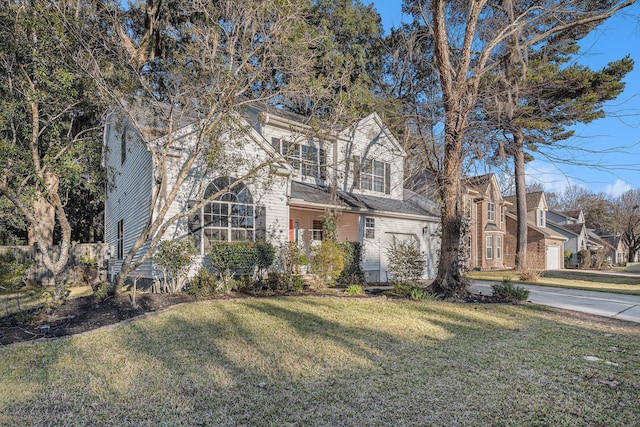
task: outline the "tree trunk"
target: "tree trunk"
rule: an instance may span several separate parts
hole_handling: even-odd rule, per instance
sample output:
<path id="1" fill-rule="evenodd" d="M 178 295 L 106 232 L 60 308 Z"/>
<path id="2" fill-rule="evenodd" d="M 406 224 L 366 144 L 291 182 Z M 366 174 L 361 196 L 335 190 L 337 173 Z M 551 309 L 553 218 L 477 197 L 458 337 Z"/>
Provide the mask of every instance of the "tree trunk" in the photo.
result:
<path id="1" fill-rule="evenodd" d="M 514 151 L 513 155 L 514 161 L 514 167 L 516 198 L 517 236 L 515 258 L 515 270 L 526 270 L 527 266 L 527 216 L 526 193 L 525 170 L 524 147 L 524 140 L 522 131 L 520 129 L 513 134 Z"/>
<path id="2" fill-rule="evenodd" d="M 40 279 L 43 286 L 54 288 L 54 301 L 58 302 L 64 299 L 65 295 L 64 283 L 58 280 L 58 276 L 63 272 L 67 265 L 69 253 L 71 229 L 58 194 L 59 180 L 58 175 L 45 171 L 43 183 L 46 191 L 47 197 L 42 193 L 38 195 L 33 207 L 32 216 L 33 220 L 29 225 L 29 243 L 35 247 L 37 259 L 41 260 L 48 274 Z M 56 221 L 56 214 L 62 229 L 62 240 L 60 244 L 60 252 L 54 260 L 53 245 L 53 231 Z"/>
<path id="3" fill-rule="evenodd" d="M 461 177 L 461 138 L 456 138 L 456 131 L 450 129 L 450 133 L 446 133 L 445 140 L 444 174 L 439 179 L 439 191 L 443 206 L 441 213 L 441 225 L 442 229 L 440 255 L 438 265 L 437 276 L 433 284 L 434 290 L 447 296 L 460 297 L 468 295 L 467 281 L 464 275 L 464 265 L 461 254 L 462 230 L 462 223 L 463 213 L 461 205 Z"/>

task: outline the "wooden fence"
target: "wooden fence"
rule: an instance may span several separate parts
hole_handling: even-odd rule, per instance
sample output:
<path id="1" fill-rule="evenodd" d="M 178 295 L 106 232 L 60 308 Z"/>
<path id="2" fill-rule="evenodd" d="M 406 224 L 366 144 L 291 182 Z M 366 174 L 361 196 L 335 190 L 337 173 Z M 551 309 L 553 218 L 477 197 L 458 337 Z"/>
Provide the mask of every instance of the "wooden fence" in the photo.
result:
<path id="1" fill-rule="evenodd" d="M 108 245 L 103 243 L 96 243 L 92 244 L 73 244 L 70 248 L 68 265 L 60 278 L 63 281 L 70 284 L 82 282 L 79 276 L 80 272 L 81 262 L 84 259 L 92 259 L 96 261 L 96 267 L 90 273 L 92 282 L 102 282 L 107 280 L 108 260 Z M 51 280 L 51 274 L 46 268 L 42 259 L 43 254 L 36 254 L 34 246 L 0 246 L 0 254 L 12 253 L 15 259 L 20 263 L 30 263 L 31 266 L 27 272 L 27 280 L 33 282 L 39 282 Z M 55 246 L 51 248 L 53 260 L 58 259 L 60 252 L 60 246 Z"/>

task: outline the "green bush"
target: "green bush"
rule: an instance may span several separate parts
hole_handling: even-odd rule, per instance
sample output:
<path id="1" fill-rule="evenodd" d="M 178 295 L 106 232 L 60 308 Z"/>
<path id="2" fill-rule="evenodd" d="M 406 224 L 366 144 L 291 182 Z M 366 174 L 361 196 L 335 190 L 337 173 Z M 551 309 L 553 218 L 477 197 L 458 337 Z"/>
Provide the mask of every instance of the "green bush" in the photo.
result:
<path id="1" fill-rule="evenodd" d="M 570 266 L 572 258 L 573 253 L 569 250 L 564 250 L 564 267 L 567 268 Z"/>
<path id="2" fill-rule="evenodd" d="M 362 284 L 365 282 L 365 277 L 360 265 L 362 260 L 362 245 L 358 242 L 343 242 L 342 246 L 344 250 L 344 268 L 336 280 L 336 283 L 341 285 Z"/>
<path id="3" fill-rule="evenodd" d="M 196 249 L 191 239 L 182 239 L 178 240 L 165 240 L 160 243 L 153 258 L 154 262 L 160 267 L 163 273 L 163 290 L 170 293 L 176 293 L 181 291 L 185 284 L 188 271 L 196 253 Z"/>
<path id="4" fill-rule="evenodd" d="M 364 289 L 361 285 L 354 284 L 348 286 L 345 291 L 347 295 L 361 295 L 365 294 Z"/>
<path id="5" fill-rule="evenodd" d="M 420 281 L 425 270 L 426 266 L 426 261 L 417 244 L 411 241 L 394 241 L 391 246 L 387 249 L 389 260 L 388 271 L 391 277 L 393 283 L 414 284 Z"/>
<path id="6" fill-rule="evenodd" d="M 321 286 L 327 285 L 332 286 L 343 270 L 345 262 L 345 252 L 341 244 L 332 240 L 323 240 L 319 246 L 313 250 L 313 258 L 311 262 L 312 271 L 316 274 L 321 282 Z"/>
<path id="7" fill-rule="evenodd" d="M 9 252 L 0 255 L 0 287 L 7 292 L 18 292 L 24 289 L 26 285 L 24 278 L 27 270 L 29 268 L 29 264 L 23 264 L 18 262 L 13 254 Z"/>
<path id="8" fill-rule="evenodd" d="M 492 285 L 493 296 L 496 298 L 506 302 L 515 302 L 526 301 L 529 296 L 530 291 L 522 287 L 518 286 L 514 286 L 512 282 L 509 278 L 505 278 L 501 283 L 497 283 Z"/>
<path id="9" fill-rule="evenodd" d="M 191 280 L 186 287 L 186 292 L 197 297 L 206 297 L 215 295 L 223 291 L 221 288 L 221 282 L 217 279 L 216 275 L 204 268 L 201 268 Z"/>
<path id="10" fill-rule="evenodd" d="M 210 255 L 213 271 L 217 274 L 219 278 L 225 285 L 239 272 L 249 276 L 256 268 L 261 278 L 263 272 L 271 266 L 275 258 L 275 251 L 272 245 L 266 242 L 220 242 L 212 245 Z"/>

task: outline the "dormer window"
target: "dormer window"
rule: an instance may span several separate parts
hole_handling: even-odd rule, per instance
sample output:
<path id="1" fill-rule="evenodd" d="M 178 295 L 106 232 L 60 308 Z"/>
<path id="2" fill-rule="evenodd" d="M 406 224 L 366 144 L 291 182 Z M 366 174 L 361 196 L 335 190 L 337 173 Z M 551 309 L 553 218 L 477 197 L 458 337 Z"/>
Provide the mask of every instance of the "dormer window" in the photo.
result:
<path id="1" fill-rule="evenodd" d="M 546 225 L 546 220 L 545 211 L 543 210 L 538 210 L 538 226 L 541 227 L 545 227 Z"/>
<path id="2" fill-rule="evenodd" d="M 505 206 L 501 206 L 500 209 L 500 220 L 503 225 L 505 222 L 505 216 L 506 208 Z"/>
<path id="3" fill-rule="evenodd" d="M 391 184 L 390 164 L 385 162 L 371 159 L 360 159 L 357 155 L 354 158 L 354 179 L 355 187 L 360 189 L 378 192 L 386 194 L 390 194 Z"/>
<path id="4" fill-rule="evenodd" d="M 492 202 L 488 202 L 487 207 L 487 217 L 489 221 L 495 221 L 495 204 Z"/>

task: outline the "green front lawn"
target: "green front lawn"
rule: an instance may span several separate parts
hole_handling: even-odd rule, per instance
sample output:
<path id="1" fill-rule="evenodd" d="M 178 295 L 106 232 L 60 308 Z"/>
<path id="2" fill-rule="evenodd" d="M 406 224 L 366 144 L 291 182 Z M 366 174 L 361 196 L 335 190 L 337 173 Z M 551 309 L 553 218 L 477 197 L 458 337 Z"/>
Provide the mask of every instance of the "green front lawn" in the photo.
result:
<path id="1" fill-rule="evenodd" d="M 606 292 L 610 292 L 636 295 L 640 295 L 640 274 L 632 275 L 620 275 L 604 273 L 596 271 L 556 270 L 543 272 L 537 282 L 528 282 L 519 280 L 518 273 L 512 270 L 501 270 L 497 271 L 475 271 L 467 272 L 466 276 L 472 279 L 492 281 L 501 281 L 508 276 L 513 282 L 526 283 L 537 285 L 570 288 Z"/>
<path id="2" fill-rule="evenodd" d="M 138 426 L 177 425 L 347 425 L 351 426 L 496 425 L 637 425 L 640 379 L 640 330 L 639 325 L 531 305 L 458 304 L 438 301 L 416 301 L 370 298 L 308 297 L 296 297 L 205 301 L 182 306 L 132 322 L 65 339 L 0 347 L 0 425 L 134 425 Z"/>

